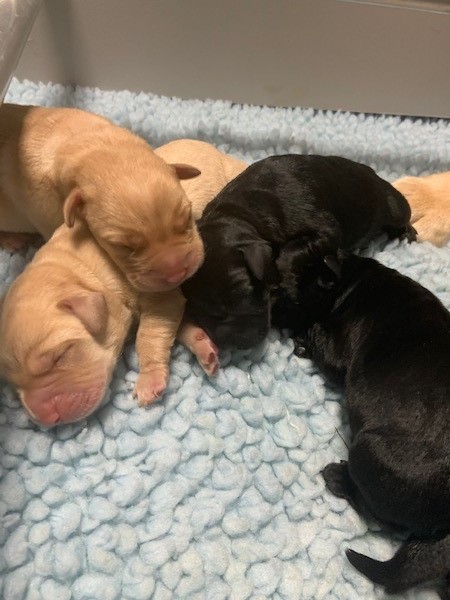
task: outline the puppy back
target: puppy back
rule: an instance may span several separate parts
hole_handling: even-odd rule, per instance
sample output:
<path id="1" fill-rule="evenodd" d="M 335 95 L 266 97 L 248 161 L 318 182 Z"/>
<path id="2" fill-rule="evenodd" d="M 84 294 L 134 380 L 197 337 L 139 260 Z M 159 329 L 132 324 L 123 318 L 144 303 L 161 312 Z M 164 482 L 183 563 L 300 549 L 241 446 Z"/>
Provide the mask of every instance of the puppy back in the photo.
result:
<path id="1" fill-rule="evenodd" d="M 222 152 L 213 145 L 203 141 L 188 139 L 182 139 L 173 141 L 156 149 L 154 153 L 163 158 L 168 164 L 179 163 L 186 163 L 199 169 L 201 173 L 197 177 L 180 182 L 192 206 L 195 221 L 200 218 L 206 206 L 225 186 L 229 182 L 247 167 L 246 163 Z"/>

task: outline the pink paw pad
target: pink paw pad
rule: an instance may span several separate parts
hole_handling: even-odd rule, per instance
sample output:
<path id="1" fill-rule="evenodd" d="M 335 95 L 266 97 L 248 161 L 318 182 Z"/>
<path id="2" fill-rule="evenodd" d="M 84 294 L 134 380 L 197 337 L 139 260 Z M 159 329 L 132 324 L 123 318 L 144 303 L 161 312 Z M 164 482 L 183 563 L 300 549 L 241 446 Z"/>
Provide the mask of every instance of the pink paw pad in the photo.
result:
<path id="1" fill-rule="evenodd" d="M 192 350 L 201 366 L 206 373 L 211 376 L 216 374 L 219 367 L 218 349 L 206 334 L 206 333 L 201 330 L 196 333 L 192 346 Z"/>

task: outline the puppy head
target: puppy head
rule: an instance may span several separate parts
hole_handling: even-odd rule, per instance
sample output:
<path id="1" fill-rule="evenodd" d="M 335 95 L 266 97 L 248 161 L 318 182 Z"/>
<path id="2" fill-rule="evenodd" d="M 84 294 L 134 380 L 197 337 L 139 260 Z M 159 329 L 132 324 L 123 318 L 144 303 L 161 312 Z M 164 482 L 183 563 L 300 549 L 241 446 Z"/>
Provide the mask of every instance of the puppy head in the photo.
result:
<path id="1" fill-rule="evenodd" d="M 204 262 L 195 275 L 181 287 L 187 299 L 186 312 L 188 318 L 202 327 L 219 347 L 249 348 L 261 342 L 267 335 L 270 323 L 270 289 L 276 282 L 277 275 L 273 260 L 271 247 L 260 239 L 241 238 L 246 234 L 234 234 L 221 227 L 210 227 L 201 231 L 205 244 L 206 251 Z"/>
<path id="2" fill-rule="evenodd" d="M 64 207 L 64 221 L 70 228 L 78 217 L 84 219 L 99 244 L 109 255 L 136 289 L 145 292 L 156 292 L 169 290 L 177 286 L 194 273 L 203 260 L 203 245 L 194 222 L 191 205 L 180 183 L 180 179 L 196 177 L 201 172 L 188 165 L 169 165 L 148 149 L 139 146 L 139 152 L 134 149 L 124 154 L 118 150 L 118 156 L 97 152 L 89 164 L 77 178 L 77 184 L 68 195 Z"/>
<path id="3" fill-rule="evenodd" d="M 27 270 L 17 279 L 5 296 L 2 308 L 0 331 L 1 346 L 0 357 L 0 368 L 3 374 L 18 390 L 21 401 L 33 420 L 47 426 L 78 421 L 86 417 L 98 407 L 106 391 L 116 360 L 116 353 L 107 342 L 108 314 L 104 296 L 100 293 L 86 289 L 80 285 L 54 285 L 49 269 L 35 269 L 34 277 L 28 278 Z"/>
<path id="4" fill-rule="evenodd" d="M 280 286 L 274 295 L 273 314 L 273 322 L 276 327 L 292 329 L 296 333 L 308 327 L 325 313 L 331 306 L 336 295 L 341 277 L 344 254 L 339 251 L 338 254 L 315 257 L 308 262 L 295 277 L 295 294 L 293 298 L 291 287 L 288 291 Z"/>

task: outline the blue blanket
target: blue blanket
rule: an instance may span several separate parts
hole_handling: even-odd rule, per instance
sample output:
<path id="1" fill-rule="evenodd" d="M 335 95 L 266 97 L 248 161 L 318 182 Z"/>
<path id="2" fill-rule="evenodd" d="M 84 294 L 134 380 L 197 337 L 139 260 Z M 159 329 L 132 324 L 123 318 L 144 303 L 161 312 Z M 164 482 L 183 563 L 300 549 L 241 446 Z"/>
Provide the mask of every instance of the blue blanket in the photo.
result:
<path id="1" fill-rule="evenodd" d="M 371 523 L 369 527 L 344 501 L 326 493 L 320 471 L 329 462 L 346 457 L 347 418 L 340 394 L 328 387 L 311 362 L 294 356 L 291 339 L 274 331 L 262 347 L 243 353 L 224 354 L 218 378 L 207 379 L 186 349 L 174 348 L 169 387 L 162 401 L 147 410 L 138 408 L 130 394 L 136 375 L 136 358 L 132 344 L 125 351 L 104 406 L 84 422 L 45 431 L 30 423 L 11 387 L 1 382 L 0 433 L 0 595 L 4 600 L 220 600 L 374 599 L 385 595 L 354 571 L 344 557 L 347 546 L 381 559 L 389 558 L 399 543 Z M 187 101 L 149 95 L 41 85 L 13 80 L 5 101 L 53 106 L 75 106 L 103 114 L 144 137 L 155 147 L 178 137 L 201 138 L 247 161 L 286 152 L 337 154 L 369 164 L 390 181 L 405 173 L 420 174 L 450 169 L 450 126 L 448 122 L 276 108 L 237 106 L 225 101 Z M 450 307 L 450 249 L 379 239 L 365 253 L 419 281 Z M 0 252 L 0 291 L 4 291 L 33 254 Z M 435 592 L 417 589 L 397 598 L 435 599 Z"/>

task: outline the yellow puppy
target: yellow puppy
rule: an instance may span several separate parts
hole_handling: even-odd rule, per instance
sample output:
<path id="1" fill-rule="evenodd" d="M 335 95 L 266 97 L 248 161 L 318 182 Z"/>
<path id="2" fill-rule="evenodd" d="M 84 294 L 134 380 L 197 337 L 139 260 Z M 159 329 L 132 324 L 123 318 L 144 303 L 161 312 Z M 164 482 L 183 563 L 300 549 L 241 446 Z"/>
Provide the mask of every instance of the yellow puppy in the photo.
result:
<path id="1" fill-rule="evenodd" d="M 197 168 L 201 173 L 198 177 L 186 180 L 181 183 L 192 205 L 194 220 L 197 221 L 201 216 L 205 207 L 222 189 L 229 182 L 242 172 L 248 166 L 245 162 L 237 159 L 220 151 L 207 142 L 189 139 L 180 139 L 168 143 L 156 149 L 155 153 L 169 163 L 183 163 L 187 162 Z"/>
<path id="2" fill-rule="evenodd" d="M 0 329 L 0 367 L 4 376 L 17 387 L 23 404 L 33 418 L 46 425 L 75 421 L 84 418 L 96 408 L 102 400 L 131 325 L 140 310 L 138 294 L 116 266 L 98 245 L 84 224 L 78 222 L 72 230 L 62 225 L 37 253 L 32 261 L 10 287 L 2 302 Z M 147 320 L 140 324 L 137 335 L 137 347 L 141 368 L 145 371 L 165 369 L 168 355 L 159 339 L 165 337 L 157 318 L 157 308 L 164 293 L 152 297 L 146 295 L 146 308 L 154 301 L 156 306 L 154 323 Z M 172 297 L 170 308 L 175 319 L 183 308 L 183 297 Z"/>
<path id="3" fill-rule="evenodd" d="M 165 390 L 170 353 L 183 313 L 184 299 L 178 289 L 156 294 L 139 294 L 96 243 L 83 223 L 79 222 L 71 229 L 61 226 L 9 289 L 3 300 L 0 327 L 0 367 L 4 376 L 18 388 L 23 404 L 35 419 L 47 425 L 78 420 L 90 414 L 101 402 L 132 322 L 139 318 L 136 345 L 140 369 L 135 390 L 141 405 L 149 404 Z M 192 140 L 179 140 L 157 150 L 161 155 L 187 157 L 202 166 L 202 176 L 209 194 L 202 194 L 202 186 L 190 190 L 194 212 L 200 215 L 204 207 L 232 176 L 242 171 L 247 165 L 217 151 L 212 145 Z M 192 324 L 184 323 L 178 331 L 178 339 L 194 352 L 205 371 L 211 374 L 218 368 L 217 350 L 203 331 Z"/>
<path id="4" fill-rule="evenodd" d="M 444 246 L 450 239 L 450 171 L 421 177 L 407 177 L 397 180 L 393 184 L 406 198 L 410 205 L 412 214 L 411 221 L 418 234 L 418 241 L 428 241 L 437 246 Z"/>
<path id="5" fill-rule="evenodd" d="M 81 110 L 64 108 L 49 108 L 4 104 L 0 109 L 0 232 L 40 232 L 47 240 L 63 221 L 71 228 L 79 217 L 86 222 L 96 240 L 123 272 L 133 286 L 142 291 L 156 292 L 172 289 L 194 273 L 203 260 L 203 247 L 194 222 L 190 204 L 179 180 L 197 176 L 200 171 L 186 164 L 169 165 L 154 153 L 144 140 L 104 118 Z M 7 244 L 15 246 L 14 237 L 9 234 L 2 240 Z"/>

